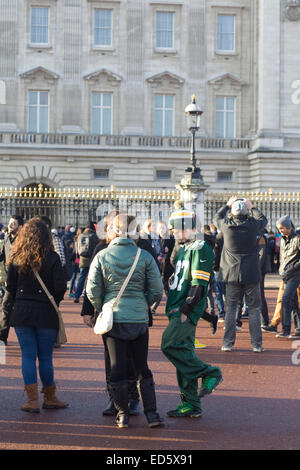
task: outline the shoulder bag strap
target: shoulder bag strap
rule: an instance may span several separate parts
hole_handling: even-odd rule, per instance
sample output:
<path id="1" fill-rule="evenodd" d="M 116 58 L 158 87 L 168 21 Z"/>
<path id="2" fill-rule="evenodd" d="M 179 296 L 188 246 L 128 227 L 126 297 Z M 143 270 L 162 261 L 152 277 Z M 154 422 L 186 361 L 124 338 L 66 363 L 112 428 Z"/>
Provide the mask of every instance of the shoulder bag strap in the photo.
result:
<path id="1" fill-rule="evenodd" d="M 58 307 L 55 301 L 53 296 L 52 296 L 36 270 L 33 270 L 34 273 L 38 281 L 49 299 L 58 314 L 59 310 Z"/>
<path id="2" fill-rule="evenodd" d="M 141 251 L 141 248 L 138 248 L 136 256 L 133 264 L 122 286 L 117 297 L 114 302 L 113 307 L 114 308 L 116 308 L 117 304 L 118 304 L 121 297 L 128 284 L 131 277 L 135 269 L 139 259 Z"/>

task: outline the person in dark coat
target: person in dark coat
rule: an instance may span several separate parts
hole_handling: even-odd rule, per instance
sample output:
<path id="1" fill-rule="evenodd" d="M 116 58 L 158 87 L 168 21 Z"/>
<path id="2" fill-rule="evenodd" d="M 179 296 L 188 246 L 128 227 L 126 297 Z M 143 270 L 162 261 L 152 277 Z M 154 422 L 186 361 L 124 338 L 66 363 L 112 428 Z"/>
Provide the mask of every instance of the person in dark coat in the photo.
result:
<path id="1" fill-rule="evenodd" d="M 260 281 L 261 277 L 261 271 L 259 261 L 257 245 L 257 237 L 258 233 L 262 232 L 267 224 L 267 219 L 258 209 L 254 208 L 249 200 L 239 199 L 235 197 L 229 200 L 226 205 L 219 210 L 214 218 L 214 223 L 223 236 L 224 242 L 221 256 L 219 273 L 222 281 L 226 284 L 226 305 L 225 328 L 222 350 L 230 352 L 235 342 L 236 334 L 236 320 L 244 295 L 249 309 L 249 327 L 253 352 L 262 352 L 262 336 L 260 320 L 261 306 Z"/>
<path id="2" fill-rule="evenodd" d="M 38 272 L 41 278 L 58 305 L 63 298 L 67 287 L 63 270 L 59 256 L 54 250 L 50 231 L 40 219 L 35 218 L 29 220 L 22 228 L 14 245 L 8 262 L 7 285 L 8 300 L 11 310 L 10 324 L 14 327 L 22 351 L 22 371 L 28 402 L 21 409 L 28 412 L 39 412 L 38 387 L 38 382 L 36 360 L 39 360 L 39 372 L 43 387 L 42 392 L 44 396 L 43 408 L 66 408 L 67 404 L 58 400 L 55 393 L 54 371 L 52 361 L 53 349 L 55 344 L 59 323 L 57 313 L 33 272 Z"/>

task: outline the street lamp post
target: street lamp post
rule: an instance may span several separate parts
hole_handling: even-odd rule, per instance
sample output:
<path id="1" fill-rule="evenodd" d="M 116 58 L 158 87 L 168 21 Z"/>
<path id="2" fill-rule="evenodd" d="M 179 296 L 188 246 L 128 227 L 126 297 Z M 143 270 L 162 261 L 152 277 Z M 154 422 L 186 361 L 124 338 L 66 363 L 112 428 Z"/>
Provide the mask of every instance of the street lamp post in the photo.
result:
<path id="1" fill-rule="evenodd" d="M 196 99 L 195 95 L 192 95 L 192 101 L 185 109 L 185 113 L 187 120 L 188 128 L 192 135 L 190 153 L 190 166 L 185 170 L 187 173 L 191 173 L 192 178 L 202 179 L 201 171 L 199 167 L 197 167 L 195 149 L 195 136 L 196 132 L 200 130 L 200 118 L 203 112 L 200 108 L 196 103 Z"/>
<path id="2" fill-rule="evenodd" d="M 185 109 L 185 113 L 187 120 L 188 128 L 192 135 L 190 153 L 190 166 L 185 169 L 185 172 L 180 184 L 178 185 L 178 189 L 180 189 L 182 199 L 186 208 L 193 211 L 196 215 L 197 235 L 198 238 L 202 238 L 201 228 L 204 223 L 204 193 L 208 186 L 204 184 L 204 183 L 200 167 L 197 167 L 195 145 L 195 134 L 200 128 L 200 118 L 203 112 L 196 103 L 195 95 L 192 96 L 192 101 Z"/>

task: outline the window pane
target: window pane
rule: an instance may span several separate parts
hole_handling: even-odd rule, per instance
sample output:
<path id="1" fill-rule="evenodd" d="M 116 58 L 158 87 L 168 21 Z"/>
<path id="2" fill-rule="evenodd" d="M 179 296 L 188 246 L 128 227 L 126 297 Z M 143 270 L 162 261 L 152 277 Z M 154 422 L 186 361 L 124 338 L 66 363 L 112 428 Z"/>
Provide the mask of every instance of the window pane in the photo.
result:
<path id="1" fill-rule="evenodd" d="M 103 128 L 102 133 L 105 134 L 111 134 L 111 109 L 103 109 Z"/>
<path id="2" fill-rule="evenodd" d="M 94 41 L 95 45 L 99 45 L 110 46 L 112 43 L 112 10 L 97 9 L 94 13 L 95 14 L 94 19 Z"/>
<path id="3" fill-rule="evenodd" d="M 48 92 L 40 92 L 40 105 L 48 105 Z"/>
<path id="4" fill-rule="evenodd" d="M 103 94 L 103 106 L 111 106 L 112 99 L 112 95 L 110 94 L 105 94 L 107 93 Z"/>
<path id="5" fill-rule="evenodd" d="M 96 109 L 93 109 L 92 112 L 92 133 L 95 134 L 99 134 L 100 132 L 100 110 Z"/>
<path id="6" fill-rule="evenodd" d="M 49 8 L 39 7 L 31 7 L 31 43 L 48 43 L 48 39 L 49 17 Z"/>
<path id="7" fill-rule="evenodd" d="M 31 132 L 37 132 L 37 107 L 33 106 L 31 106 L 29 107 L 28 126 L 28 131 Z"/>
<path id="8" fill-rule="evenodd" d="M 40 107 L 39 132 L 43 133 L 47 133 L 48 131 L 48 107 Z"/>
<path id="9" fill-rule="evenodd" d="M 155 109 L 156 108 L 162 108 L 163 106 L 163 95 L 155 95 L 154 102 Z"/>
<path id="10" fill-rule="evenodd" d="M 109 176 L 109 169 L 94 169 L 94 178 L 103 179 L 107 179 Z"/>
<path id="11" fill-rule="evenodd" d="M 216 115 L 216 137 L 219 138 L 223 138 L 224 136 L 224 116 L 223 112 L 217 112 Z"/>
<path id="12" fill-rule="evenodd" d="M 234 138 L 234 133 L 235 135 L 234 128 L 234 113 L 232 112 L 228 112 L 226 115 L 226 138 Z"/>
<path id="13" fill-rule="evenodd" d="M 100 106 L 100 96 L 102 96 L 98 93 L 92 93 L 92 105 L 95 106 Z"/>
<path id="14" fill-rule="evenodd" d="M 217 173 L 217 181 L 222 182 L 227 182 L 232 181 L 232 172 L 222 172 L 222 171 Z"/>
<path id="15" fill-rule="evenodd" d="M 226 109 L 229 110 L 233 111 L 234 109 L 235 98 L 231 97 L 227 97 L 226 100 Z"/>
<path id="16" fill-rule="evenodd" d="M 233 33 L 234 31 L 234 16 L 232 15 L 218 15 L 218 29 L 220 33 Z"/>
<path id="17" fill-rule="evenodd" d="M 166 111 L 165 114 L 165 131 L 164 135 L 167 136 L 172 136 L 173 134 L 173 111 Z"/>
<path id="18" fill-rule="evenodd" d="M 233 51 L 234 49 L 234 36 L 232 35 L 227 34 L 225 35 L 221 35 L 219 36 L 218 45 L 218 49 L 220 50 L 229 51 Z"/>
<path id="19" fill-rule="evenodd" d="M 37 104 L 37 94 L 38 96 L 37 92 L 32 91 L 30 92 L 29 93 L 29 105 Z"/>
<path id="20" fill-rule="evenodd" d="M 216 100 L 216 109 L 219 110 L 224 110 L 224 97 L 217 97 Z"/>
<path id="21" fill-rule="evenodd" d="M 166 95 L 165 98 L 165 107 L 168 108 L 173 109 L 174 97 L 175 96 L 170 95 Z"/>
<path id="22" fill-rule="evenodd" d="M 218 36 L 217 40 L 218 44 L 218 50 L 223 50 L 232 51 L 234 50 L 234 46 L 235 38 L 234 40 L 235 30 L 235 15 L 218 15 Z"/>
<path id="23" fill-rule="evenodd" d="M 157 179 L 160 180 L 170 180 L 171 178 L 171 170 L 157 170 L 156 173 Z"/>
<path id="24" fill-rule="evenodd" d="M 159 136 L 163 135 L 162 120 L 163 115 L 162 111 L 158 110 L 155 110 L 154 115 L 154 135 Z"/>
<path id="25" fill-rule="evenodd" d="M 173 23 L 174 13 L 170 12 L 156 12 L 156 47 L 167 48 L 173 48 Z"/>

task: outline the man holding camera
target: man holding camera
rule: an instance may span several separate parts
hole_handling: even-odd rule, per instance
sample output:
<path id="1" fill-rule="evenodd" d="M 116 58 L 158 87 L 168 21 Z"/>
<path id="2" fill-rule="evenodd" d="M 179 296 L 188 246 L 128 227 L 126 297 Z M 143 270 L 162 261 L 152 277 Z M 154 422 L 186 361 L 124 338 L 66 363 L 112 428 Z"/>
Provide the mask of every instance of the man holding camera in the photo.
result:
<path id="1" fill-rule="evenodd" d="M 226 285 L 226 305 L 225 328 L 222 351 L 230 352 L 236 340 L 236 321 L 239 310 L 245 296 L 249 311 L 249 327 L 253 352 L 262 352 L 262 336 L 260 320 L 261 308 L 260 278 L 261 274 L 257 245 L 257 236 L 267 224 L 267 219 L 258 209 L 253 207 L 251 201 L 233 197 L 219 210 L 214 218 L 214 223 L 223 235 L 224 243 L 221 257 L 219 275 L 221 279 Z"/>

